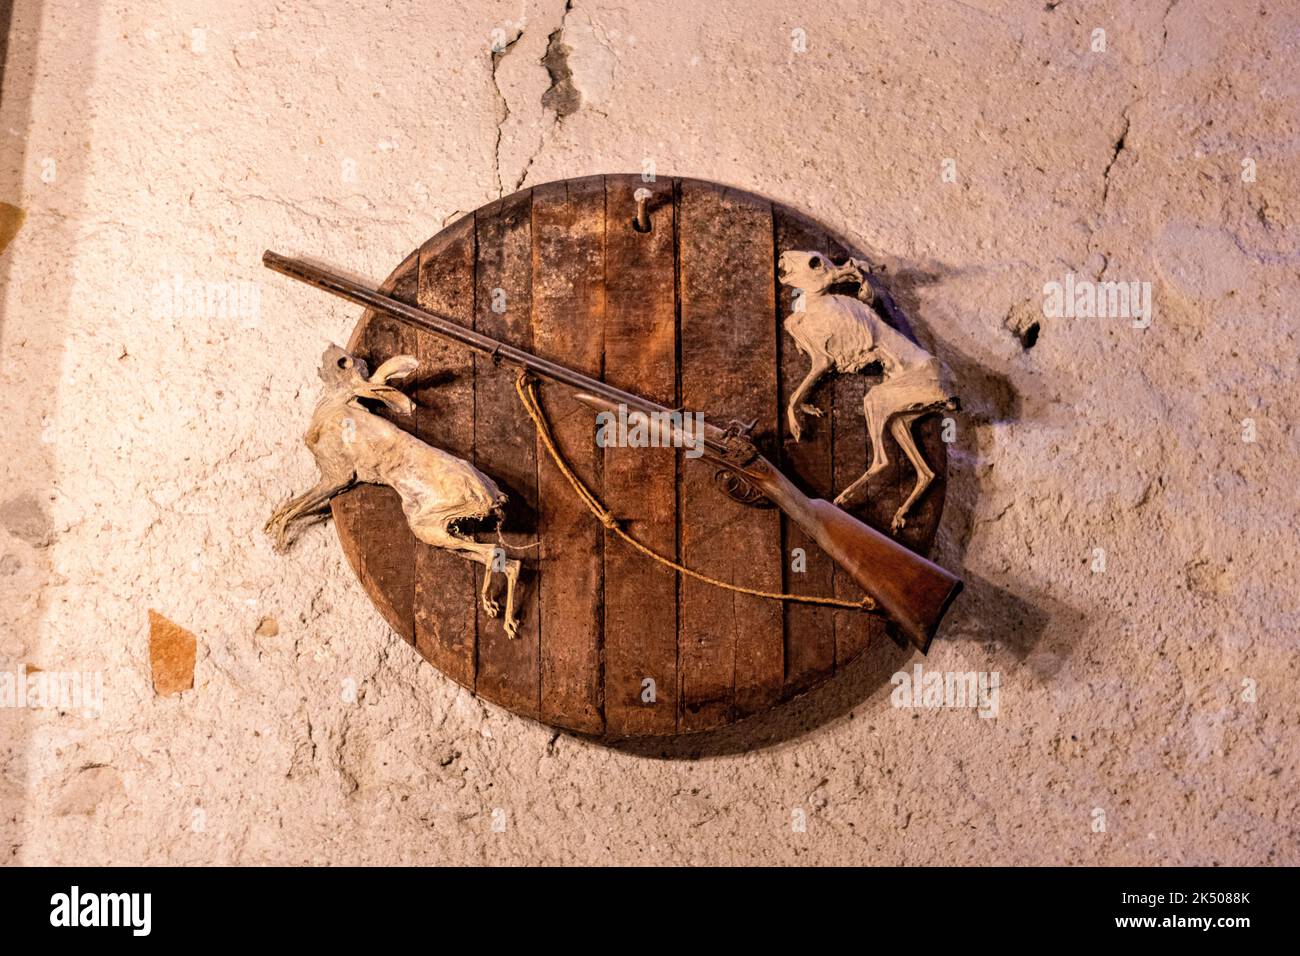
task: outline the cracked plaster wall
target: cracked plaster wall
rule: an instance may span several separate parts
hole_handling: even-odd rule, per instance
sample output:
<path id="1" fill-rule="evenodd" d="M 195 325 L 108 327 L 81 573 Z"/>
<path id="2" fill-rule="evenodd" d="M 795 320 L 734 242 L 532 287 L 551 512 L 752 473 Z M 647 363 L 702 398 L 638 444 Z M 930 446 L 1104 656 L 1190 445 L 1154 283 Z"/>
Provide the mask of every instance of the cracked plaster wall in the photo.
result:
<path id="1" fill-rule="evenodd" d="M 1296 370 L 1300 13 L 1294 3 L 1139 2 L 723 3 L 299 3 L 16 0 L 9 29 L 0 112 L 0 200 L 25 210 L 26 222 L 0 260 L 0 391 L 9 452 L 0 465 L 0 662 L 103 675 L 103 713 L 3 709 L 0 858 L 13 862 L 353 862 L 1294 863 L 1297 853 Z M 953 366 L 965 400 L 937 557 L 970 583 L 924 666 L 1000 673 L 1000 715 L 891 708 L 888 674 L 914 662 L 893 647 L 876 648 L 855 671 L 769 720 L 751 752 L 724 738 L 694 759 L 664 760 L 592 746 L 474 701 L 386 631 L 324 526 L 280 559 L 258 531 L 272 504 L 313 476 L 299 437 L 315 398 L 314 361 L 325 339 L 344 340 L 356 310 L 270 277 L 258 264 L 263 247 L 315 256 L 378 279 L 451 218 L 521 186 L 601 171 L 640 171 L 649 160 L 660 175 L 698 175 L 750 189 L 806 210 L 877 256 L 927 341 Z M 1153 323 L 1043 316 L 1042 285 L 1065 277 L 1151 282 Z M 198 636 L 194 690 L 156 698 L 149 676 L 148 610 L 153 608 Z M 184 314 L 159 289 L 175 279 L 255 288 L 259 309 L 245 315 Z"/>

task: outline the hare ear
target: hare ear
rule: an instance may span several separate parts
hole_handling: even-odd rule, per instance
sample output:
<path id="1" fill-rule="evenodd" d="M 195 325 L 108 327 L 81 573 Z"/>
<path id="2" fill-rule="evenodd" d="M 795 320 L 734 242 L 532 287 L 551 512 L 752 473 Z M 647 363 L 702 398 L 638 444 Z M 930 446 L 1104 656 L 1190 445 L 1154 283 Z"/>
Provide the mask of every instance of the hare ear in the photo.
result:
<path id="1" fill-rule="evenodd" d="M 409 355 L 398 355 L 383 362 L 374 372 L 369 381 L 375 384 L 383 384 L 392 379 L 403 379 L 409 376 L 418 366 L 418 359 Z"/>
<path id="2" fill-rule="evenodd" d="M 848 262 L 857 270 L 860 285 L 857 298 L 865 304 L 870 305 L 874 303 L 875 293 L 869 278 L 871 267 L 869 263 L 861 259 L 850 258 Z"/>

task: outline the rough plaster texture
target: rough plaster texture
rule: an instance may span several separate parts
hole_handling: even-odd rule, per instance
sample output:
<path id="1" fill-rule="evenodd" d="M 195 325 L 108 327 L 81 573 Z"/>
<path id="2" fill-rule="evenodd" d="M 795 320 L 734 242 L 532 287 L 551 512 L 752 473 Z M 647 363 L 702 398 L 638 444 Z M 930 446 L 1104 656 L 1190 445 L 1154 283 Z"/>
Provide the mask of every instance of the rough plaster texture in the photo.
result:
<path id="1" fill-rule="evenodd" d="M 28 220 L 0 260 L 4 456 L 0 466 L 0 662 L 103 675 L 103 712 L 4 709 L 1 857 L 21 863 L 761 862 L 884 863 L 1300 863 L 1297 836 L 1296 332 L 1300 10 L 1292 2 L 1152 2 L 714 3 L 453 3 L 17 0 L 9 27 L 0 116 L 0 199 L 26 210 Z M 325 526 L 283 559 L 258 531 L 274 502 L 313 477 L 299 438 L 315 397 L 314 364 L 325 340 L 344 341 L 357 311 L 261 270 L 262 248 L 313 255 L 378 279 L 450 218 L 520 186 L 599 171 L 640 171 L 648 159 L 658 171 L 727 181 L 804 209 L 885 262 L 925 341 L 954 366 L 964 402 L 937 557 L 970 583 L 924 666 L 1000 673 L 1000 716 L 891 707 L 889 675 L 914 661 L 889 645 L 828 687 L 749 728 L 662 757 L 595 746 L 478 703 L 387 632 Z M 1066 275 L 1152 283 L 1154 321 L 1043 317 L 1043 285 Z M 148 670 L 150 607 L 199 637 L 194 690 L 157 698 Z M 170 312 L 157 283 L 258 283 L 257 316 Z M 1032 349 L 1016 337 L 1040 323 Z"/>

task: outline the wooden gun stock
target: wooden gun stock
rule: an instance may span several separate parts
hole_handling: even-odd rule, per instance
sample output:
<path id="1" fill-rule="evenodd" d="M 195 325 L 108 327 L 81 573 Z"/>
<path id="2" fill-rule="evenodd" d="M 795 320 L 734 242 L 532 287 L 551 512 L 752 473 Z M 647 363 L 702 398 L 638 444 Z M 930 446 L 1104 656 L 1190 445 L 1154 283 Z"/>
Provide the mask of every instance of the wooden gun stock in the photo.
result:
<path id="1" fill-rule="evenodd" d="M 962 581 L 937 565 L 862 522 L 825 499 L 810 499 L 761 455 L 741 469 L 744 476 L 818 544 L 850 576 L 922 653 L 926 652 L 945 612 L 963 588 Z"/>
<path id="2" fill-rule="evenodd" d="M 952 574 L 871 527 L 824 499 L 810 499 L 760 453 L 749 439 L 705 422 L 702 435 L 685 428 L 680 413 L 663 410 L 641 419 L 657 437 L 659 446 L 693 447 L 702 444 L 702 459 L 739 478 L 750 490 L 757 491 L 796 523 L 836 564 L 846 571 L 882 612 L 915 647 L 925 654 L 945 613 L 964 585 Z M 578 392 L 577 400 L 599 411 L 618 414 L 618 406 L 609 400 L 586 392 Z M 743 465 L 729 456 L 739 453 Z"/>

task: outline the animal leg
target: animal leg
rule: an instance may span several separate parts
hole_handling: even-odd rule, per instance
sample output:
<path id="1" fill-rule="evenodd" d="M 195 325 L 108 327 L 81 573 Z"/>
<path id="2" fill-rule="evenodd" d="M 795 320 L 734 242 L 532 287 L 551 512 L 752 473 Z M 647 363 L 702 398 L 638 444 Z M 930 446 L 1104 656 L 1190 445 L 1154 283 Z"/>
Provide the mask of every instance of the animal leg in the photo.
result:
<path id="1" fill-rule="evenodd" d="M 516 637 L 519 624 L 515 611 L 515 598 L 516 588 L 521 568 L 521 562 L 516 559 L 507 559 L 505 572 L 507 581 L 507 586 L 505 616 L 503 622 L 504 629 L 508 638 L 512 639 Z"/>
<path id="2" fill-rule="evenodd" d="M 484 564 L 485 570 L 481 598 L 482 605 L 486 614 L 495 618 L 502 612 L 498 602 L 489 596 L 489 588 L 493 572 L 500 571 L 506 578 L 506 602 L 503 625 L 507 637 L 513 639 L 517 634 L 519 622 L 515 612 L 515 591 L 521 568 L 520 560 L 505 557 L 506 553 L 501 545 L 482 544 L 471 541 L 460 541 L 461 549 Z M 498 567 L 499 560 L 503 567 Z"/>
<path id="3" fill-rule="evenodd" d="M 917 476 L 917 481 L 911 493 L 896 512 L 891 525 L 891 530 L 896 532 L 904 527 L 906 515 L 913 503 L 922 495 L 934 478 L 934 474 L 916 446 L 911 430 L 912 424 L 924 413 L 909 413 L 897 417 L 890 422 L 891 433 L 915 469 Z"/>
<path id="4" fill-rule="evenodd" d="M 286 534 L 288 527 L 292 522 L 322 510 L 332 497 L 344 490 L 353 483 L 350 477 L 345 481 L 322 479 L 316 486 L 301 495 L 288 499 L 276 508 L 264 527 L 264 531 L 273 537 L 277 550 L 283 550 L 286 546 Z"/>
<path id="5" fill-rule="evenodd" d="M 459 553 L 463 557 L 481 563 L 485 569 L 480 599 L 484 612 L 490 617 L 498 617 L 502 608 L 489 594 L 493 571 L 497 570 L 497 554 L 505 555 L 502 546 L 482 543 L 447 532 L 436 545 Z M 520 561 L 507 558 L 504 562 L 504 573 L 507 579 L 506 616 L 504 623 L 507 636 L 514 637 L 519 622 L 514 615 L 514 585 L 520 570 Z"/>
<path id="6" fill-rule="evenodd" d="M 469 560 L 473 560 L 483 565 L 485 570 L 480 595 L 480 601 L 484 611 L 490 617 L 497 617 L 500 612 L 499 604 L 490 595 L 491 578 L 495 568 L 499 546 L 482 543 L 452 534 L 448 534 L 447 548 L 453 550 Z"/>
<path id="7" fill-rule="evenodd" d="M 790 434 L 798 443 L 802 436 L 802 428 L 798 418 L 800 412 L 820 417 L 823 413 L 816 406 L 805 404 L 804 400 L 821 378 L 832 366 L 831 359 L 824 355 L 812 355 L 812 364 L 808 373 L 790 398 L 787 408 L 787 416 Z"/>
<path id="8" fill-rule="evenodd" d="M 480 595 L 481 604 L 487 616 L 494 618 L 498 616 L 500 609 L 499 605 L 489 594 L 490 587 L 497 551 L 496 547 L 492 546 L 491 556 L 484 562 L 485 570 Z"/>
<path id="9" fill-rule="evenodd" d="M 878 388 L 868 390 L 863 404 L 872 451 L 872 460 L 867 471 L 837 496 L 834 503 L 839 506 L 850 505 L 858 499 L 872 478 L 885 469 L 889 463 L 888 455 L 885 449 L 883 435 L 888 412 L 877 393 Z"/>

